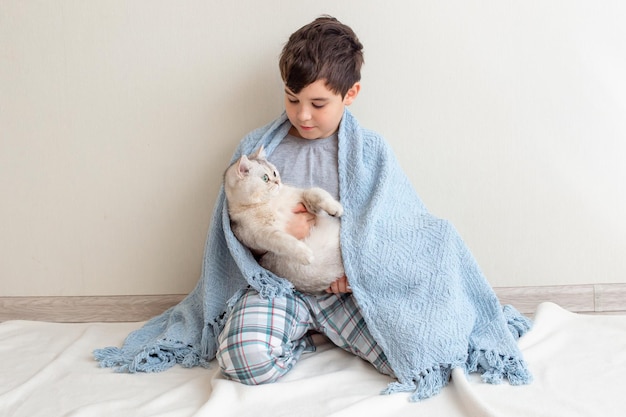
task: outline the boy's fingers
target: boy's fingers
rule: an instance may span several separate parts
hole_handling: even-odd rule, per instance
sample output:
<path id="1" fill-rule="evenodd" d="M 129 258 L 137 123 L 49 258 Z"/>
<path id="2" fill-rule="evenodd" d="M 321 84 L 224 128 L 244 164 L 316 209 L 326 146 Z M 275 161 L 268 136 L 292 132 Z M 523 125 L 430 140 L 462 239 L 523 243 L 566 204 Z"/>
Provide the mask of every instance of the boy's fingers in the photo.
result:
<path id="1" fill-rule="evenodd" d="M 307 212 L 307 210 L 303 203 L 298 203 L 294 208 L 292 211 L 294 213 L 302 213 Z"/>
<path id="2" fill-rule="evenodd" d="M 352 292 L 351 288 L 348 283 L 347 278 L 344 276 L 331 283 L 329 288 L 325 290 L 328 293 L 340 294 L 341 293 L 350 293 Z"/>

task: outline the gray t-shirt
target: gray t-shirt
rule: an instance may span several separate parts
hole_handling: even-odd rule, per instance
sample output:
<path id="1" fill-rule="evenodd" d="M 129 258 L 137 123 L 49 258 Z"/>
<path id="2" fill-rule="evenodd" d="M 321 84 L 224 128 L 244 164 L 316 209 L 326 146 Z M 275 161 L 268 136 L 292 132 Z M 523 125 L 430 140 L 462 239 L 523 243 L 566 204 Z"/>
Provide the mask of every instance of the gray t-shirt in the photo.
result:
<path id="1" fill-rule="evenodd" d="M 338 137 L 336 133 L 329 137 L 313 140 L 300 138 L 287 134 L 268 158 L 271 163 L 275 165 L 279 172 L 283 183 L 300 188 L 319 187 L 329 192 L 334 198 L 339 199 L 338 162 Z"/>

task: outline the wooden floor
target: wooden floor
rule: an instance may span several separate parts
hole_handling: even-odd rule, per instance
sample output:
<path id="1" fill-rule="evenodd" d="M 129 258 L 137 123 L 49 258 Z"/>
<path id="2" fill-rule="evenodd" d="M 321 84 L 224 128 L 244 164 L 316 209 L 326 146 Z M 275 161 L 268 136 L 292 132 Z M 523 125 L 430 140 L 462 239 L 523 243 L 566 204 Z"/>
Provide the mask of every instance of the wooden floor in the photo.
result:
<path id="1" fill-rule="evenodd" d="M 133 322 L 144 321 L 159 314 L 182 300 L 186 295 L 135 295 L 129 296 L 49 297 L 0 297 L 0 321 L 15 320 L 27 320 L 57 322 Z M 595 314 L 609 314 L 626 313 L 626 284 L 592 284 L 588 285 L 494 288 L 502 304 L 511 304 L 524 314 L 533 315 L 538 304 L 547 301 L 551 301 L 572 312 Z"/>

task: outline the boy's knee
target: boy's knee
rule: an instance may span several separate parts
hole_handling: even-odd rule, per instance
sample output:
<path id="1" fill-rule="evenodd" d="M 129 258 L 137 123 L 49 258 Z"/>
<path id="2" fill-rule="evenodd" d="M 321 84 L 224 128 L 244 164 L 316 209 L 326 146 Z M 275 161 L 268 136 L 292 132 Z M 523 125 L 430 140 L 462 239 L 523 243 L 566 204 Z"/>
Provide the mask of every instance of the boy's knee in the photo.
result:
<path id="1" fill-rule="evenodd" d="M 265 341 L 256 340 L 258 341 L 242 341 L 234 345 L 221 345 L 216 356 L 220 368 L 223 375 L 232 380 L 248 385 L 256 385 L 275 382 L 282 376 L 292 367 L 293 355 L 282 348 L 278 348 Z"/>
<path id="2" fill-rule="evenodd" d="M 235 306 L 218 339 L 218 349 L 216 357 L 222 372 L 228 378 L 249 385 L 255 385 L 274 382 L 291 369 L 307 345 L 307 341 L 304 337 L 307 327 L 300 325 L 308 318 L 302 314 L 307 310 L 301 308 L 296 298 L 276 298 L 271 301 L 260 298 L 257 293 L 249 292 Z M 277 311 L 284 313 L 271 326 L 267 326 L 267 317 Z"/>

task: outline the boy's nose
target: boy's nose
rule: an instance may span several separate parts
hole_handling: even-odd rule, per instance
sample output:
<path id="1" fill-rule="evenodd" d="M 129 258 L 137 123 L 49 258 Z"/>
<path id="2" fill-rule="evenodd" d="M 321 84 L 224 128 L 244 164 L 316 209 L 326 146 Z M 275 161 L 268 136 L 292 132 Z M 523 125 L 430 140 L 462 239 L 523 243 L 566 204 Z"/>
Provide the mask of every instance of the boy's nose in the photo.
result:
<path id="1" fill-rule="evenodd" d="M 303 107 L 305 106 L 301 107 L 298 113 L 298 119 L 301 121 L 306 121 L 310 119 L 311 118 L 311 114 L 309 110 L 305 107 Z"/>

